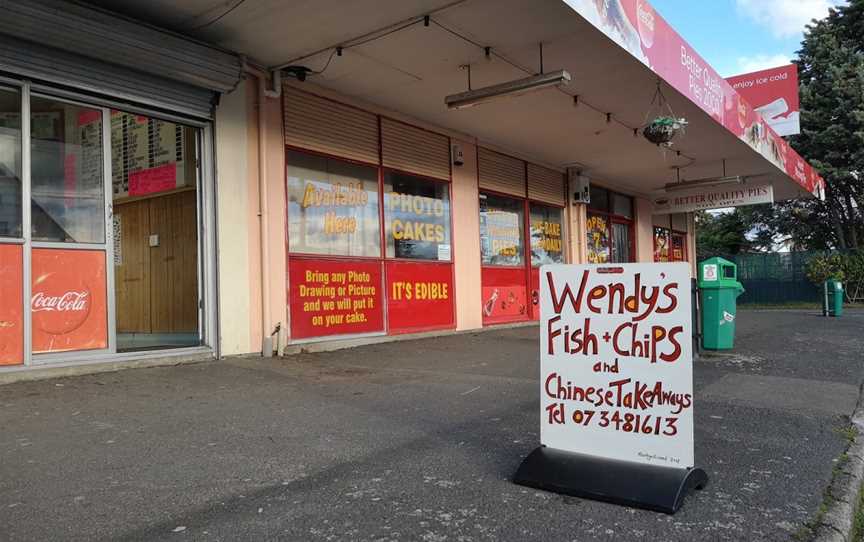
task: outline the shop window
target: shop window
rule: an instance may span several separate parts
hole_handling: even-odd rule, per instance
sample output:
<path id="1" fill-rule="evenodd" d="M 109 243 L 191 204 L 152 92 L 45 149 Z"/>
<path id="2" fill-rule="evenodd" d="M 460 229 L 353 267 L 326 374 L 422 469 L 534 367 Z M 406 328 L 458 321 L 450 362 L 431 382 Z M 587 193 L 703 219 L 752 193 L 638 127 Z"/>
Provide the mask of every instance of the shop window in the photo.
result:
<path id="1" fill-rule="evenodd" d="M 609 228 L 609 221 L 606 216 L 597 214 L 589 213 L 587 219 L 586 227 L 587 255 L 588 263 L 609 263 L 611 254 L 611 244 Z"/>
<path id="2" fill-rule="evenodd" d="M 78 243 L 105 243 L 105 207 L 103 174 L 102 111 L 40 97 L 32 97 L 31 102 L 31 182 L 32 234 L 33 240 Z"/>
<path id="3" fill-rule="evenodd" d="M 686 235 L 684 234 L 673 232 L 671 236 L 671 261 L 687 261 L 686 248 Z"/>
<path id="4" fill-rule="evenodd" d="M 21 153 L 21 95 L 16 91 L 0 89 L 0 237 L 7 237 L 20 238 L 22 234 L 22 222 Z"/>
<path id="5" fill-rule="evenodd" d="M 687 261 L 686 244 L 686 234 L 661 227 L 655 227 L 654 232 L 654 262 L 672 262 Z"/>
<path id="6" fill-rule="evenodd" d="M 629 219 L 633 219 L 633 201 L 631 197 L 615 193 L 612 193 L 611 207 L 610 212 L 614 215 Z"/>
<path id="7" fill-rule="evenodd" d="M 564 263 L 563 240 L 563 208 L 531 203 L 530 208 L 530 226 L 531 260 L 532 267 L 537 267 L 547 264 Z"/>
<path id="8" fill-rule="evenodd" d="M 480 194 L 480 227 L 481 259 L 482 265 L 495 266 L 523 266 L 525 261 L 523 241 L 524 237 L 524 221 L 525 205 L 523 200 L 488 194 Z"/>
<path id="9" fill-rule="evenodd" d="M 411 175 L 387 171 L 384 176 L 384 210 L 385 216 L 386 254 L 388 258 L 398 258 L 440 261 L 451 261 L 451 246 L 449 185 L 443 182 L 430 180 Z"/>
<path id="10" fill-rule="evenodd" d="M 656 227 L 654 229 L 654 261 L 659 263 L 670 262 L 670 231 L 664 228 Z"/>
<path id="11" fill-rule="evenodd" d="M 634 261 L 633 233 L 634 205 L 631 197 L 613 192 L 599 187 L 591 186 L 591 200 L 587 217 L 586 232 L 587 254 L 589 263 L 625 263 Z"/>
<path id="12" fill-rule="evenodd" d="M 590 187 L 590 201 L 588 205 L 588 209 L 600 211 L 605 213 L 609 211 L 609 191 L 593 184 Z"/>
<path id="13" fill-rule="evenodd" d="M 381 249 L 377 168 L 356 164 L 341 160 L 292 151 L 287 152 L 288 231 L 289 250 L 294 253 L 341 256 L 381 257 Z"/>

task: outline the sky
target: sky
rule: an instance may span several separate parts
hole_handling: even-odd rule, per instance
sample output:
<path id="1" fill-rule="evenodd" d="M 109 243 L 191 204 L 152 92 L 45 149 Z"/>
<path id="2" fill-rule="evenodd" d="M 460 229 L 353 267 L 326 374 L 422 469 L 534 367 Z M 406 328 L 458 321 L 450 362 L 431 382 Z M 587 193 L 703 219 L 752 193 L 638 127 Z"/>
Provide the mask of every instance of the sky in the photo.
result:
<path id="1" fill-rule="evenodd" d="M 813 18 L 821 18 L 827 15 L 829 6 L 837 5 L 843 0 L 650 0 L 653 6 L 712 67 L 725 77 L 786 64 L 795 57 L 795 52 L 799 50 L 805 26 Z"/>

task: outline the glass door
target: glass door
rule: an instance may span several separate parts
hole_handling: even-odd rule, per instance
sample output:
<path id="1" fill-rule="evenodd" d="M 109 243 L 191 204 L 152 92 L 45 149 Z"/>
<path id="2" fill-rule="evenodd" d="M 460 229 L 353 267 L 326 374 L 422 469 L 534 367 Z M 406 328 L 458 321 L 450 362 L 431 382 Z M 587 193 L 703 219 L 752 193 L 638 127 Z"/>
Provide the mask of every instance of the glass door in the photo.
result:
<path id="1" fill-rule="evenodd" d="M 25 356 L 24 341 L 25 334 L 23 292 L 24 260 L 23 256 L 24 236 L 24 214 L 22 209 L 23 193 L 22 170 L 22 93 L 17 89 L 10 87 L 0 87 L 0 367 L 20 365 L 24 363 Z"/>
<path id="2" fill-rule="evenodd" d="M 104 129 L 107 110 L 40 95 L 32 95 L 29 102 L 30 138 L 30 293 L 31 344 L 34 363 L 53 361 L 57 352 L 107 351 L 112 347 L 109 340 L 108 255 L 106 181 L 106 133 Z"/>

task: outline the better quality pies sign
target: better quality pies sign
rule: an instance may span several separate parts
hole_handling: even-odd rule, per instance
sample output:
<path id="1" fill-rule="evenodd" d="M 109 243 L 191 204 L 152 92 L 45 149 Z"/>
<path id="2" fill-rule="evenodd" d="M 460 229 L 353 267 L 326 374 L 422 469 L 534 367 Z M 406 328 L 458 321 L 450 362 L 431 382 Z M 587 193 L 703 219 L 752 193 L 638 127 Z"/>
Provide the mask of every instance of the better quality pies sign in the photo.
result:
<path id="1" fill-rule="evenodd" d="M 542 267 L 540 272 L 541 292 L 541 443 L 547 447 L 608 458 L 669 467 L 691 467 L 694 463 L 691 306 L 689 266 L 685 263 L 662 264 L 580 265 L 550 265 Z"/>

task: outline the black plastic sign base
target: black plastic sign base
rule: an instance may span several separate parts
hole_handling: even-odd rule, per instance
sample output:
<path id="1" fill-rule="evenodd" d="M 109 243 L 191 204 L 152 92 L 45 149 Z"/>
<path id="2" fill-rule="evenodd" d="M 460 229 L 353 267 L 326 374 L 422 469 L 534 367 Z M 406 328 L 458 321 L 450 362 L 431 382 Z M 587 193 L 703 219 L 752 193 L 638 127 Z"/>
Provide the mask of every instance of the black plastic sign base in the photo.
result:
<path id="1" fill-rule="evenodd" d="M 521 464 L 514 478 L 515 483 L 522 485 L 568 495 L 586 498 L 673 514 L 679 509 L 686 494 L 694 489 L 702 489 L 707 485 L 708 477 L 704 470 L 697 468 L 676 468 L 603 458 L 539 446 Z"/>

